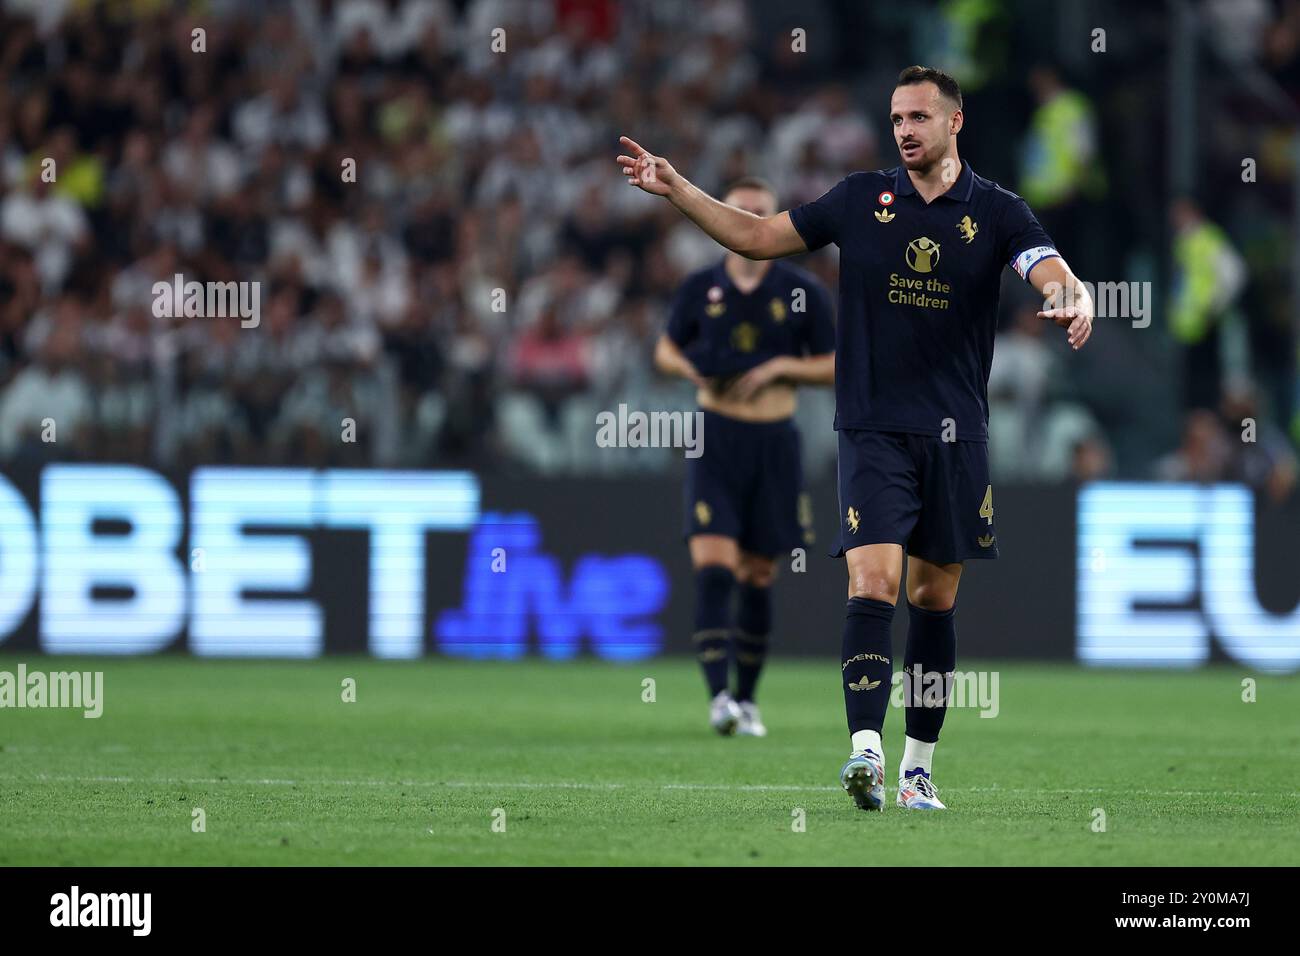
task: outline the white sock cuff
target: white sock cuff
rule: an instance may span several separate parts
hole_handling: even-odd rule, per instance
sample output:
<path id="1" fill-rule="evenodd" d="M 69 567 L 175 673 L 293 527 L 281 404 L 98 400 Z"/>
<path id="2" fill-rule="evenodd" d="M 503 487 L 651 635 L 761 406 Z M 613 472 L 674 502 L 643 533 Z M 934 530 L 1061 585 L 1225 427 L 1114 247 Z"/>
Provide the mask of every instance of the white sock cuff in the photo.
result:
<path id="1" fill-rule="evenodd" d="M 900 779 L 908 772 L 919 768 L 927 774 L 932 774 L 933 753 L 936 746 L 935 742 L 926 742 L 917 740 L 908 736 L 905 740 L 904 756 L 899 766 L 899 775 Z"/>
<path id="2" fill-rule="evenodd" d="M 869 749 L 880 755 L 883 762 L 884 752 L 880 733 L 872 730 L 863 730 L 852 733 L 851 751 L 856 752 Z"/>

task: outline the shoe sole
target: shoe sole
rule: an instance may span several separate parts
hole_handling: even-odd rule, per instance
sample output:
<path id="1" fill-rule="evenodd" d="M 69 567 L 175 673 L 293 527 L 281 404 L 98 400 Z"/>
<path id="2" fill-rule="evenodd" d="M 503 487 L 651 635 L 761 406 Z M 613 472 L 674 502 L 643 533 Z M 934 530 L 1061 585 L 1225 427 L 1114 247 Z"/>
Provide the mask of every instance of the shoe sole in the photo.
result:
<path id="1" fill-rule="evenodd" d="M 736 718 L 730 718 L 720 723 L 712 723 L 711 725 L 716 732 L 722 736 L 734 736 L 739 722 Z"/>
<path id="2" fill-rule="evenodd" d="M 841 781 L 844 788 L 852 797 L 858 808 L 865 811 L 883 811 L 885 802 L 882 795 L 878 798 L 872 796 L 871 791 L 880 784 L 875 778 L 869 765 L 865 763 L 852 768 L 842 776 Z"/>

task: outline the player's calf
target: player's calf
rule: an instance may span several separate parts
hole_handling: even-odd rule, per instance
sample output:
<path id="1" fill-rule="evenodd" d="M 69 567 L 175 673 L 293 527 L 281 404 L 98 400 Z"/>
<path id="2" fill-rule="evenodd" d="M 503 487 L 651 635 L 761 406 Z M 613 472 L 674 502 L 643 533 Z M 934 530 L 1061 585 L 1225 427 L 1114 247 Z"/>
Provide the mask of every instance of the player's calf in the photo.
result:
<path id="1" fill-rule="evenodd" d="M 749 582 L 740 584 L 734 643 L 737 680 L 735 698 L 741 705 L 753 703 L 758 682 L 767 656 L 772 617 L 770 586 L 758 586 Z"/>
<path id="2" fill-rule="evenodd" d="M 701 666 L 711 698 L 716 700 L 721 692 L 727 692 L 730 663 L 731 623 L 730 603 L 735 586 L 735 575 L 731 569 L 722 565 L 710 564 L 698 568 L 695 573 L 696 589 L 695 629 L 692 636 L 697 658 Z"/>

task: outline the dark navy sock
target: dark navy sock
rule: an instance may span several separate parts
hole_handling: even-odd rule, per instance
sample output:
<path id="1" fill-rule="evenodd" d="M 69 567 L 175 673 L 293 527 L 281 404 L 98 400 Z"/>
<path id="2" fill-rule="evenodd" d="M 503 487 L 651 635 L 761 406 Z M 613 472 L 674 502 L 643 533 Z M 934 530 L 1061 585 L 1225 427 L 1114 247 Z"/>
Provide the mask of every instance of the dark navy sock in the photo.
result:
<path id="1" fill-rule="evenodd" d="M 697 657 L 702 667 L 711 697 L 726 689 L 728 684 L 731 619 L 730 601 L 736 583 L 732 570 L 720 565 L 706 565 L 695 571 L 696 593 L 695 631 L 693 637 Z"/>
<path id="2" fill-rule="evenodd" d="M 892 689 L 892 657 L 890 629 L 895 608 L 891 603 L 854 596 L 847 601 L 842 644 L 842 676 L 846 712 L 850 734 L 863 730 L 881 732 Z"/>
<path id="3" fill-rule="evenodd" d="M 772 615 L 770 587 L 761 587 L 746 583 L 740 586 L 735 633 L 735 654 L 737 669 L 737 681 L 736 700 L 742 702 L 754 700 L 756 686 L 767 654 Z"/>
<path id="4" fill-rule="evenodd" d="M 937 742 L 943 724 L 951 688 L 951 676 L 955 670 L 956 651 L 955 608 L 940 612 L 909 605 L 909 627 L 904 660 L 904 684 L 905 722 L 907 736 L 923 742 Z"/>

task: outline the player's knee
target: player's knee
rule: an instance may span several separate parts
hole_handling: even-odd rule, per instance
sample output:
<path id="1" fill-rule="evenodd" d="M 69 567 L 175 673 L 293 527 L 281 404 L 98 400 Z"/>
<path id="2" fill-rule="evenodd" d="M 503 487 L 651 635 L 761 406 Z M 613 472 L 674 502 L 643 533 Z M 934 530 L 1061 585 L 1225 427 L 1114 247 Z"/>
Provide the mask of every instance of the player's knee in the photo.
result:
<path id="1" fill-rule="evenodd" d="M 908 597 L 909 603 L 913 606 L 927 611 L 942 612 L 949 610 L 954 606 L 956 597 L 956 590 L 944 585 L 927 582 L 915 585 L 909 589 Z"/>
<path id="2" fill-rule="evenodd" d="M 703 570 L 709 568 L 722 568 L 728 571 L 737 580 L 742 580 L 743 567 L 741 563 L 735 560 L 734 556 L 729 555 L 722 551 L 716 552 L 707 552 L 697 555 L 693 555 L 693 570 L 697 575 Z"/>
<path id="3" fill-rule="evenodd" d="M 770 588 L 773 584 L 777 574 L 775 562 L 765 559 L 742 559 L 737 574 L 737 582 L 759 588 Z"/>
<path id="4" fill-rule="evenodd" d="M 698 573 L 702 569 L 713 566 L 725 567 L 734 576 L 738 576 L 740 571 L 740 556 L 734 540 L 716 536 L 694 536 L 690 542 L 689 549 L 694 570 Z"/>
<path id="5" fill-rule="evenodd" d="M 896 602 L 899 590 L 899 577 L 880 571 L 867 570 L 851 575 L 849 585 L 849 598 L 857 597 L 886 602 L 892 604 Z"/>

